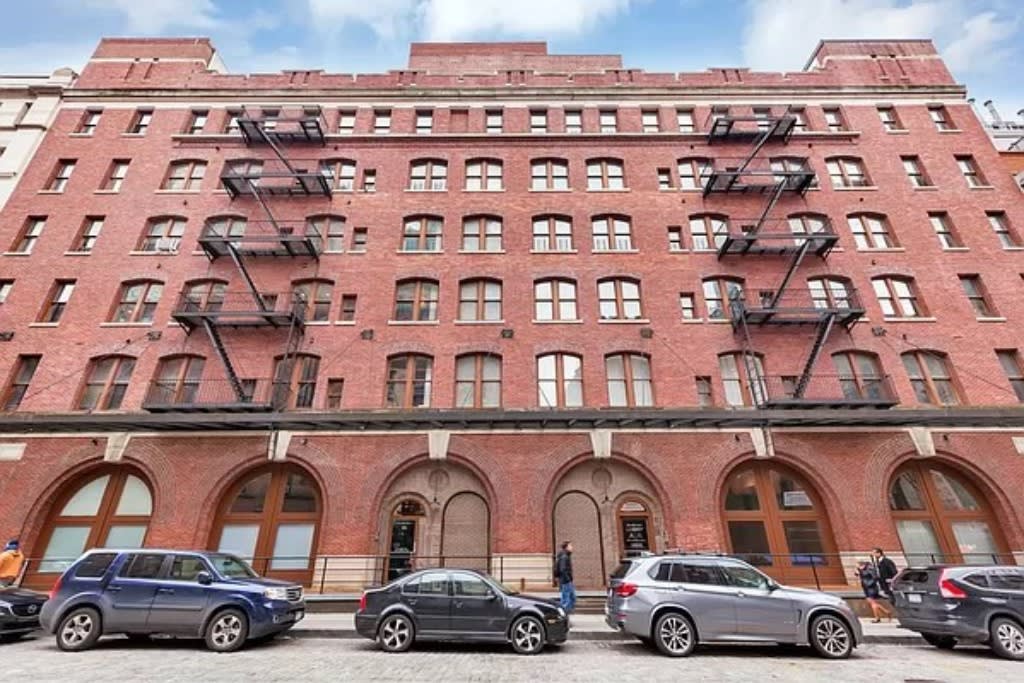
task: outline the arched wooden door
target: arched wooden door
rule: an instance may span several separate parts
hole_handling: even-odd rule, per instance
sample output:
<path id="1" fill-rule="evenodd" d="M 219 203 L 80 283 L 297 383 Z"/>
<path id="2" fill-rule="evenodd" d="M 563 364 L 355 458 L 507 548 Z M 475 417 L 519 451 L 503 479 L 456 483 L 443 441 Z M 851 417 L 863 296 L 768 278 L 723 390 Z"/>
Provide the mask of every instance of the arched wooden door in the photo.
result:
<path id="1" fill-rule="evenodd" d="M 38 558 L 37 563 L 29 566 L 23 583 L 28 587 L 48 587 L 58 575 L 87 550 L 100 547 L 125 548 L 143 547 L 147 536 L 152 508 L 151 489 L 140 473 L 125 467 L 108 467 L 92 471 L 70 482 L 57 497 L 32 556 Z"/>
<path id="2" fill-rule="evenodd" d="M 489 535 L 490 523 L 490 515 L 487 503 L 480 495 L 470 492 L 460 492 L 452 497 L 446 504 L 443 515 L 441 552 L 444 566 L 490 571 L 489 553 L 490 547 Z"/>
<path id="3" fill-rule="evenodd" d="M 601 588 L 605 581 L 605 571 L 599 507 L 590 496 L 578 491 L 570 491 L 559 497 L 554 506 L 553 515 L 553 527 L 555 535 L 553 547 L 559 550 L 563 541 L 571 541 L 574 549 L 572 557 L 574 580 L 577 589 L 590 589 Z"/>
<path id="4" fill-rule="evenodd" d="M 758 461 L 743 463 L 728 477 L 723 494 L 723 514 L 731 553 L 758 567 L 781 582 L 802 585 L 832 584 L 839 585 L 846 583 L 826 511 L 819 495 L 805 479 L 790 469 L 776 463 Z"/>
<path id="5" fill-rule="evenodd" d="M 891 512 L 908 564 L 949 563 L 983 564 L 1013 562 L 991 508 L 979 489 L 965 476 L 949 467 L 932 462 L 911 462 L 898 470 L 890 487 L 889 496 Z"/>
<path id="6" fill-rule="evenodd" d="M 233 553 L 252 562 L 254 569 L 262 575 L 309 584 L 311 579 L 322 508 L 320 492 L 313 478 L 300 468 L 289 465 L 273 465 L 247 473 L 228 490 L 220 506 L 210 543 L 212 549 Z"/>

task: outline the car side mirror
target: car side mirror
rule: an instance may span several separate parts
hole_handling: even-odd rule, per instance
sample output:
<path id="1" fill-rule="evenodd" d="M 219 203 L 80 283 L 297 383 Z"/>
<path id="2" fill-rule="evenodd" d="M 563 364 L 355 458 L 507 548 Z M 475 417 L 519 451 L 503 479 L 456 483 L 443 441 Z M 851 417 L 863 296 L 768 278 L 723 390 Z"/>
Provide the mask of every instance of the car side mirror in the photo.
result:
<path id="1" fill-rule="evenodd" d="M 209 572 L 205 571 L 200 571 L 196 577 L 197 582 L 201 585 L 211 585 L 213 582 L 213 577 Z"/>
<path id="2" fill-rule="evenodd" d="M 497 593 L 493 591 L 490 591 L 486 596 L 486 600 L 491 601 L 495 601 L 498 597 Z"/>
<path id="3" fill-rule="evenodd" d="M 773 592 L 779 589 L 781 586 L 777 583 L 773 581 L 769 581 L 767 584 L 767 589 L 769 592 Z"/>

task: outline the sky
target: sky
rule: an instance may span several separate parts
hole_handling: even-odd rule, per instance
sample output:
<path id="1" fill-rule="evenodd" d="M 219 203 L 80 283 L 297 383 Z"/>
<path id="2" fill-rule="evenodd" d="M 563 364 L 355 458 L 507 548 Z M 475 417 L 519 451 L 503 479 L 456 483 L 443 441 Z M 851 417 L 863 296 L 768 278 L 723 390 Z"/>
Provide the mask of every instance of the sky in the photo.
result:
<path id="1" fill-rule="evenodd" d="M 546 40 L 552 53 L 620 53 L 627 67 L 658 71 L 689 71 L 736 66 L 773 71 L 800 70 L 820 38 L 933 38 L 956 77 L 979 102 L 993 98 L 1005 119 L 1024 107 L 1024 0 L 30 0 L 5 0 L 0 25 L 0 73 L 47 73 L 60 66 L 82 67 L 101 36 L 210 36 L 231 72 L 274 72 L 287 68 L 323 69 L 334 72 L 377 72 L 404 67 L 411 41 L 494 40 Z"/>

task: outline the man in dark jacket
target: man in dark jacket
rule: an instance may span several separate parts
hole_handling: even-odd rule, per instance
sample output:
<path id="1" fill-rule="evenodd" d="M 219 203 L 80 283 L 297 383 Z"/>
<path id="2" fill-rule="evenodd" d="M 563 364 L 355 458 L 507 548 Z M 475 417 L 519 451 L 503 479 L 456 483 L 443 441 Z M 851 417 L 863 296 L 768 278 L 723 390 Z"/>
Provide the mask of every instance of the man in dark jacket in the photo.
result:
<path id="1" fill-rule="evenodd" d="M 873 556 L 878 569 L 879 582 L 881 591 L 888 599 L 892 599 L 891 581 L 898 574 L 898 570 L 893 560 L 887 557 L 881 548 L 876 547 L 873 552 Z"/>
<path id="2" fill-rule="evenodd" d="M 555 568 L 555 579 L 559 586 L 561 607 L 568 613 L 573 611 L 576 603 L 576 593 L 573 581 L 572 554 L 572 542 L 564 541 L 561 545 L 561 550 L 556 557 Z"/>

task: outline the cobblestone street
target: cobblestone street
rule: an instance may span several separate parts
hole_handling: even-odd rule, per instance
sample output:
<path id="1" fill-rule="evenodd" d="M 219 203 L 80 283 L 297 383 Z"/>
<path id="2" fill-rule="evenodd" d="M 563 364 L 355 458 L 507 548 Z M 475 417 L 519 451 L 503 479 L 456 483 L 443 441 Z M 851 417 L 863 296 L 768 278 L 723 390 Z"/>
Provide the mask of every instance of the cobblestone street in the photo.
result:
<path id="1" fill-rule="evenodd" d="M 59 652 L 49 636 L 0 647 L 0 660 L 6 679 L 28 681 L 110 680 L 151 682 L 192 680 L 331 681 L 395 680 L 402 681 L 665 681 L 672 680 L 755 681 L 945 681 L 950 682 L 1020 680 L 1021 664 L 1000 660 L 981 647 L 945 652 L 922 646 L 865 645 L 849 661 L 833 662 L 821 660 L 808 652 L 784 653 L 776 647 L 702 648 L 690 659 L 672 660 L 659 656 L 638 643 L 627 641 L 576 641 L 534 657 L 520 657 L 503 648 L 487 646 L 423 645 L 406 654 L 388 655 L 377 651 L 371 642 L 353 639 L 282 639 L 228 655 L 209 654 L 198 642 L 164 640 L 138 646 L 119 638 L 106 639 L 93 651 L 75 654 Z"/>

